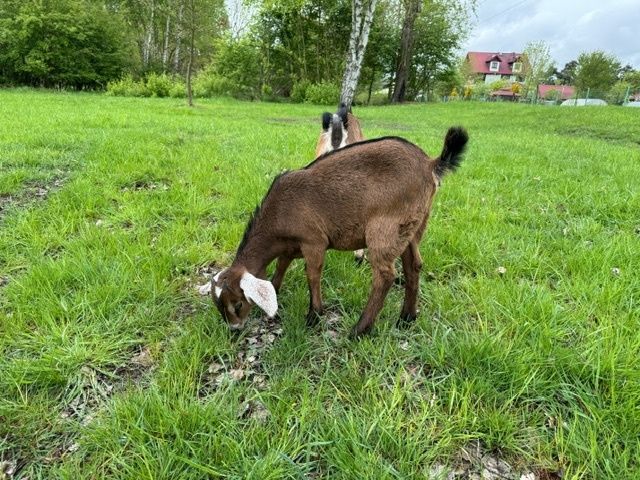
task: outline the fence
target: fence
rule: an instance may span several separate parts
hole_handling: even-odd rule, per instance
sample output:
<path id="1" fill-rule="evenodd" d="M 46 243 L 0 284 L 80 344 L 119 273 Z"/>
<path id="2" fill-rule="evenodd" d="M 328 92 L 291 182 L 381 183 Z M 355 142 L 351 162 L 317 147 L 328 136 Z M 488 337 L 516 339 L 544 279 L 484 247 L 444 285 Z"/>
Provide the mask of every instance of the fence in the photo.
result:
<path id="1" fill-rule="evenodd" d="M 562 89 L 554 90 L 548 90 L 544 96 L 539 95 L 537 89 L 526 94 L 521 94 L 504 89 L 491 92 L 484 89 L 480 91 L 465 91 L 465 95 L 457 96 L 444 96 L 440 99 L 445 102 L 452 101 L 466 101 L 470 100 L 492 102 L 514 102 L 532 104 L 557 105 L 563 104 L 568 105 L 625 105 L 631 102 L 640 102 L 640 88 L 636 90 L 629 86 L 625 85 L 620 87 L 616 86 L 608 90 L 600 89 L 576 89 L 572 87 L 567 87 L 568 92 Z"/>

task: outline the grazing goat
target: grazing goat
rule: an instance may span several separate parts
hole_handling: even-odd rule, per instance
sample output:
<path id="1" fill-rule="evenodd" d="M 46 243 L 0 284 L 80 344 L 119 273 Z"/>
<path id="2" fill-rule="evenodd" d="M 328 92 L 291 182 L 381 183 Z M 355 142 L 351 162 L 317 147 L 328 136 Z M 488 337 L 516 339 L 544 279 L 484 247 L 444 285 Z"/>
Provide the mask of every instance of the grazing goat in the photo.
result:
<path id="1" fill-rule="evenodd" d="M 347 108 L 345 104 L 341 103 L 336 114 L 332 114 L 328 112 L 324 112 L 322 118 L 322 131 L 318 139 L 316 150 L 316 158 L 323 154 L 336 150 L 350 144 L 362 141 L 364 140 L 359 121 Z M 364 249 L 359 249 L 353 252 L 357 262 L 362 263 L 365 258 L 365 253 Z"/>
<path id="2" fill-rule="evenodd" d="M 448 130 L 440 157 L 431 159 L 416 145 L 397 137 L 387 137 L 356 143 L 321 156 L 303 169 L 285 173 L 277 177 L 250 219 L 232 265 L 212 278 L 212 295 L 219 311 L 232 329 L 239 329 L 243 327 L 254 303 L 272 317 L 277 313 L 277 293 L 292 259 L 304 257 L 310 294 L 310 305 L 306 323 L 314 325 L 323 309 L 320 281 L 326 249 L 349 250 L 368 247 L 373 276 L 372 285 L 367 304 L 352 332 L 356 337 L 369 331 L 383 305 L 386 296 L 395 278 L 394 259 L 401 257 L 405 278 L 405 296 L 400 318 L 404 323 L 416 319 L 421 261 L 419 243 L 427 225 L 434 196 L 445 173 L 459 166 L 468 137 L 464 128 L 456 127 Z M 265 280 L 267 266 L 277 258 L 276 270 L 271 282 Z"/>
<path id="3" fill-rule="evenodd" d="M 343 102 L 339 107 L 337 114 L 332 114 L 328 112 L 323 113 L 322 120 L 322 131 L 318 139 L 316 147 L 316 158 L 331 151 L 336 150 L 350 144 L 364 140 L 358 119 L 349 111 Z"/>

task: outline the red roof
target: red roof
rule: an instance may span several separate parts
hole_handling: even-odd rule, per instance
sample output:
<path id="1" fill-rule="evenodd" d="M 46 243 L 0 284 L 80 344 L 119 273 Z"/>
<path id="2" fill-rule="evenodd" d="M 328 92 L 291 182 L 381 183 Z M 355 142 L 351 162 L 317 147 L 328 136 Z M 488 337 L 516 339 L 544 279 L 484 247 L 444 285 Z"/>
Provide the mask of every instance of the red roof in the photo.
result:
<path id="1" fill-rule="evenodd" d="M 470 62 L 471 68 L 474 73 L 490 74 L 511 75 L 515 73 L 512 70 L 512 66 L 514 62 L 520 61 L 521 53 L 511 52 L 512 53 L 490 52 L 467 52 L 467 58 Z M 499 61 L 500 63 L 498 71 L 490 71 L 490 65 L 491 61 Z M 517 74 L 523 72 L 515 72 Z"/>
<path id="2" fill-rule="evenodd" d="M 575 89 L 573 86 L 563 85 L 538 85 L 538 97 L 544 99 L 549 91 L 555 90 L 560 92 L 559 100 L 565 100 L 574 97 L 575 93 Z"/>

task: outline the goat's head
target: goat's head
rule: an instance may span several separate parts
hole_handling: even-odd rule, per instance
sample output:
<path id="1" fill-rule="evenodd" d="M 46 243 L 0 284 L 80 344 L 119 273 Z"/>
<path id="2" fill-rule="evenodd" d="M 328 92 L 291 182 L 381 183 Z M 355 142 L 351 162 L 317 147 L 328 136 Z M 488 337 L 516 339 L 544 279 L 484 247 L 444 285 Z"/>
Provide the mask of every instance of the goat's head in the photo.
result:
<path id="1" fill-rule="evenodd" d="M 243 328 L 254 304 L 261 308 L 269 317 L 273 317 L 277 311 L 277 299 L 275 290 L 271 282 L 257 278 L 242 267 L 231 267 L 220 272 L 213 277 L 211 292 L 215 303 L 222 317 L 232 330 L 239 330 Z"/>
<path id="2" fill-rule="evenodd" d="M 344 147 L 347 143 L 348 127 L 348 120 L 347 109 L 345 105 L 341 104 L 337 113 L 333 114 L 325 111 L 322 116 L 322 132 L 317 146 L 316 156 Z"/>

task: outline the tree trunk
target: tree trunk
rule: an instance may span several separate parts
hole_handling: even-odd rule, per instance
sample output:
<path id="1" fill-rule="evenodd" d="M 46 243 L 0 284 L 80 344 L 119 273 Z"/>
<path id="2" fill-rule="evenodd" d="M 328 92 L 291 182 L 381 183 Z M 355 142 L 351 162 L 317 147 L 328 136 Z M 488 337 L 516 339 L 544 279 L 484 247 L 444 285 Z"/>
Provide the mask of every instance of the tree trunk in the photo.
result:
<path id="1" fill-rule="evenodd" d="M 155 16 L 155 2 L 156 1 L 152 0 L 150 4 L 150 17 L 149 22 L 147 26 L 145 34 L 145 38 L 143 46 L 143 65 L 147 68 L 151 59 L 151 53 L 153 40 Z"/>
<path id="2" fill-rule="evenodd" d="M 162 59 L 163 69 L 166 73 L 167 67 L 169 48 L 169 44 L 170 22 L 170 16 L 167 11 L 167 16 L 166 20 L 164 36 L 163 52 Z"/>
<path id="3" fill-rule="evenodd" d="M 192 74 L 193 65 L 195 48 L 195 28 L 192 28 L 191 31 L 190 43 L 189 58 L 187 67 L 186 82 L 188 105 L 193 108 L 193 100 L 191 80 Z"/>
<path id="4" fill-rule="evenodd" d="M 178 12 L 178 16 L 176 24 L 176 44 L 174 56 L 174 72 L 179 74 L 180 70 L 180 58 L 181 42 L 182 30 L 181 26 L 183 18 L 183 5 L 180 5 Z"/>
<path id="5" fill-rule="evenodd" d="M 405 0 L 405 17 L 403 23 L 401 42 L 399 55 L 395 78 L 395 86 L 392 98 L 392 103 L 400 103 L 404 101 L 405 97 L 412 52 L 415 22 L 421 9 L 422 0 Z"/>
<path id="6" fill-rule="evenodd" d="M 350 109 L 355 93 L 366 48 L 368 41 L 369 33 L 377 0 L 353 0 L 352 13 L 352 26 L 345 70 L 342 83 L 341 94 L 341 103 L 343 103 Z"/>
<path id="7" fill-rule="evenodd" d="M 372 95 L 372 91 L 375 79 L 375 72 L 372 72 L 371 79 L 369 86 L 368 91 L 367 105 L 369 105 L 371 100 Z"/>

